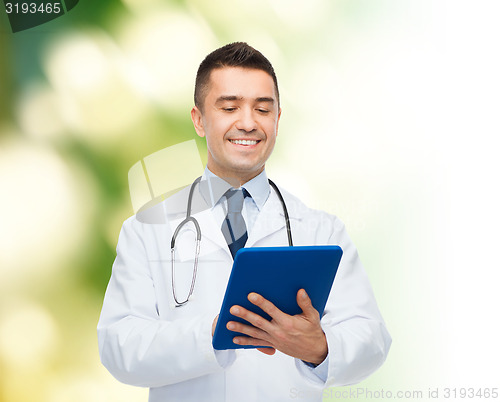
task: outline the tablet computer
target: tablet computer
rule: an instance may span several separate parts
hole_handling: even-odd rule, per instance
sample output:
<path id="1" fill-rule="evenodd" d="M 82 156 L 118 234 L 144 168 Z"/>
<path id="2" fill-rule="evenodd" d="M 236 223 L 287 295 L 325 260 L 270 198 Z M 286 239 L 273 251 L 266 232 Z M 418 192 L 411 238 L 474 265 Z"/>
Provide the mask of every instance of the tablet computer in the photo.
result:
<path id="1" fill-rule="evenodd" d="M 317 311 L 322 316 L 342 255 L 342 249 L 338 246 L 295 246 L 293 247 L 266 247 L 242 248 L 236 254 L 212 341 L 214 349 L 218 350 L 244 348 L 256 348 L 256 346 L 238 345 L 233 342 L 234 336 L 247 336 L 240 333 L 228 330 L 226 326 L 229 321 L 248 322 L 229 313 L 229 309 L 234 305 L 239 305 L 270 320 L 270 316 L 247 299 L 249 293 L 255 292 L 267 299 L 282 311 L 290 315 L 296 315 L 302 312 L 296 301 L 297 293 L 301 288 L 305 289 Z"/>

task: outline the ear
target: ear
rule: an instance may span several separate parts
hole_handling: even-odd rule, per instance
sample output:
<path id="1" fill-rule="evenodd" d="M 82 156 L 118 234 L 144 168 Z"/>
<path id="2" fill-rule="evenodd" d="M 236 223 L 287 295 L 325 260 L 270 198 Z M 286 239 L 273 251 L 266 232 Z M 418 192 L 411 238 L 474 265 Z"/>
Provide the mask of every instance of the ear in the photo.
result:
<path id="1" fill-rule="evenodd" d="M 205 133 L 203 125 L 202 113 L 201 112 L 196 106 L 194 106 L 191 111 L 191 118 L 195 129 L 197 133 L 200 137 L 205 137 Z"/>
<path id="2" fill-rule="evenodd" d="M 281 115 L 282 109 L 280 108 L 279 110 L 277 119 L 276 124 L 276 136 L 278 135 L 278 131 L 279 123 Z"/>

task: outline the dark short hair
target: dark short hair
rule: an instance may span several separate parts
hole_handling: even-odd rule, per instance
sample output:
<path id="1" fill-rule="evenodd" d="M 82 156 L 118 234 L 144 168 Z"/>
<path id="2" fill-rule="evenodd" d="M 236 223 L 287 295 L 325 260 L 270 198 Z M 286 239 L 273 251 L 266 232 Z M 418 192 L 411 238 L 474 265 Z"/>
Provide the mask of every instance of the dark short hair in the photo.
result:
<path id="1" fill-rule="evenodd" d="M 279 106 L 279 93 L 277 79 L 273 66 L 267 58 L 260 52 L 244 42 L 234 42 L 217 49 L 208 55 L 201 63 L 198 69 L 195 85 L 194 100 L 196 106 L 201 110 L 207 91 L 211 72 L 216 69 L 227 67 L 238 67 L 262 70 L 269 74 L 273 78 Z"/>

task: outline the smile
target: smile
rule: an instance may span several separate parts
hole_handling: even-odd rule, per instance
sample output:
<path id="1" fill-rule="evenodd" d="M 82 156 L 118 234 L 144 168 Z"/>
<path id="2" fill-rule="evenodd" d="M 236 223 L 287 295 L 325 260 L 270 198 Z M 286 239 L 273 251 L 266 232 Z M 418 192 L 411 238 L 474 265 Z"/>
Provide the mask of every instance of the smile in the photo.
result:
<path id="1" fill-rule="evenodd" d="M 261 140 L 229 140 L 231 143 L 241 145 L 256 145 Z"/>

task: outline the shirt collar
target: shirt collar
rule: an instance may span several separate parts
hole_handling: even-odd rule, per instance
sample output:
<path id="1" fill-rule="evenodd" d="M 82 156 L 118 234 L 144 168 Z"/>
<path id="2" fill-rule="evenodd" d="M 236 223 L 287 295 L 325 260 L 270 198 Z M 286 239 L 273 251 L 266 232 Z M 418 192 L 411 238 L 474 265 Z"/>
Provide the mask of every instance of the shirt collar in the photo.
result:
<path id="1" fill-rule="evenodd" d="M 199 185 L 201 195 L 202 195 L 205 201 L 211 208 L 215 207 L 223 195 L 231 188 L 230 184 L 213 173 L 206 167 Z"/>
<path id="2" fill-rule="evenodd" d="M 242 187 L 246 189 L 251 196 L 259 210 L 260 211 L 269 197 L 270 190 L 270 186 L 268 180 L 265 170 L 264 169 L 261 173 L 243 185 Z"/>
<path id="3" fill-rule="evenodd" d="M 232 186 L 227 182 L 216 175 L 206 167 L 200 183 L 200 191 L 207 204 L 213 208 L 219 202 L 221 198 Z M 264 169 L 261 173 L 243 185 L 243 186 L 251 196 L 259 210 L 260 211 L 269 197 L 270 187 L 265 170 Z"/>

